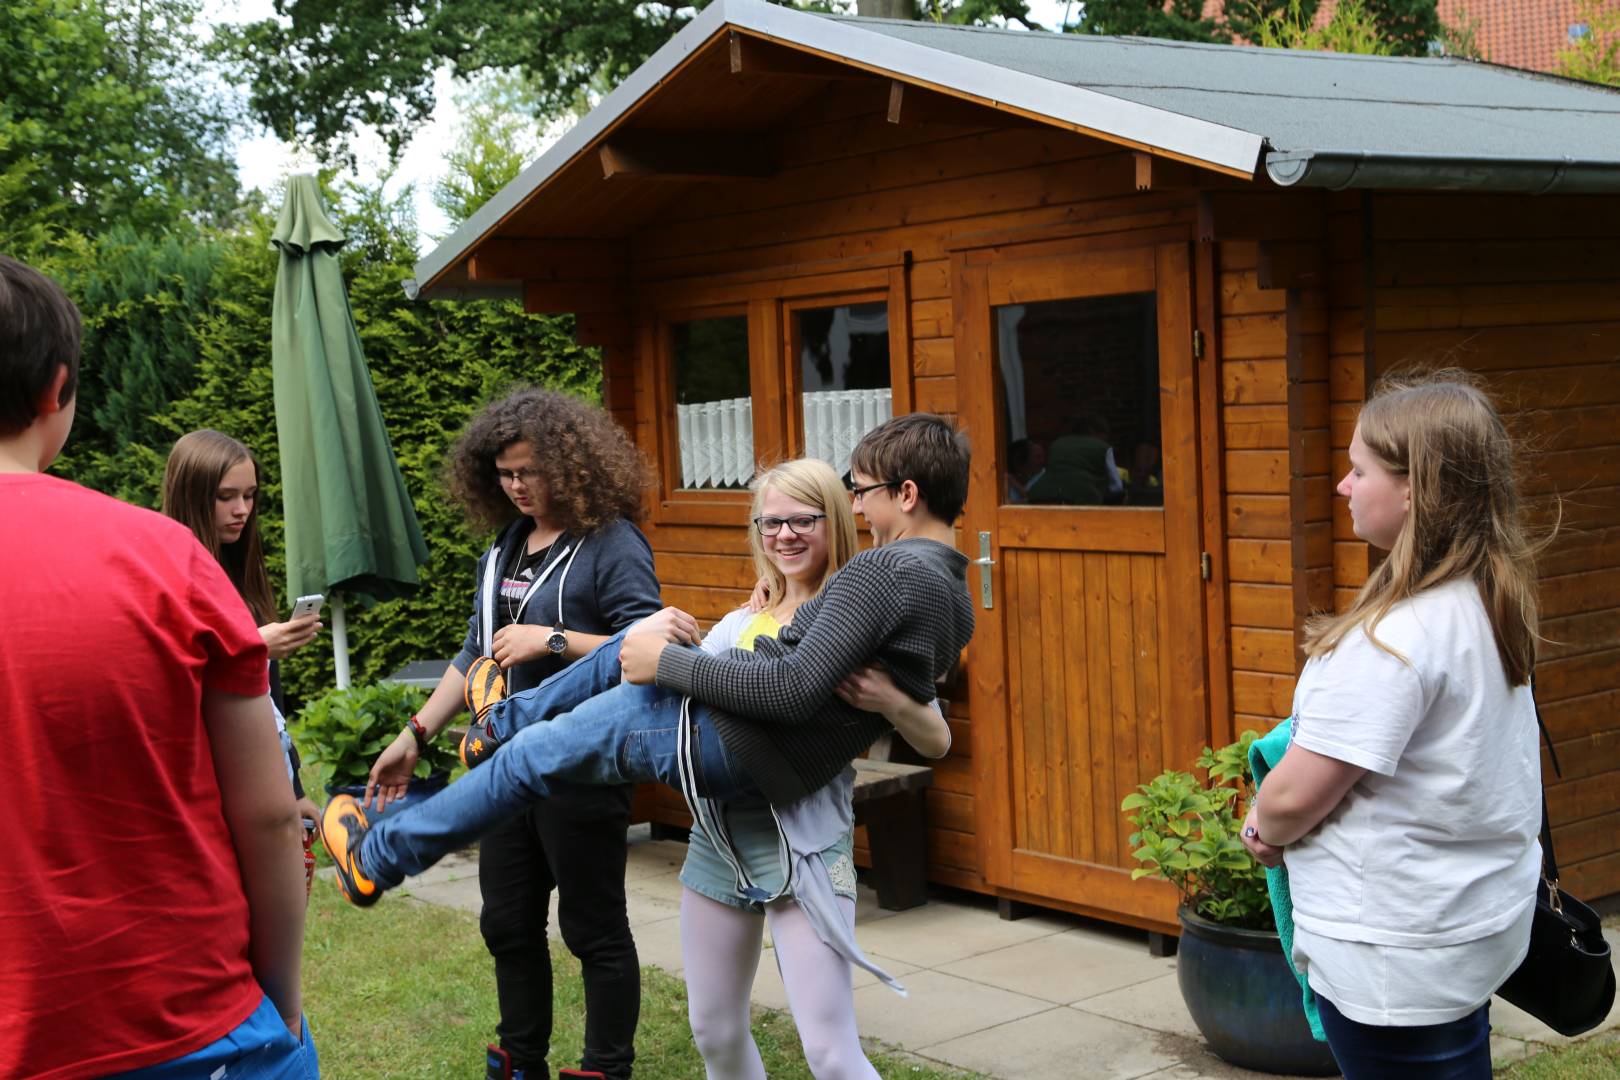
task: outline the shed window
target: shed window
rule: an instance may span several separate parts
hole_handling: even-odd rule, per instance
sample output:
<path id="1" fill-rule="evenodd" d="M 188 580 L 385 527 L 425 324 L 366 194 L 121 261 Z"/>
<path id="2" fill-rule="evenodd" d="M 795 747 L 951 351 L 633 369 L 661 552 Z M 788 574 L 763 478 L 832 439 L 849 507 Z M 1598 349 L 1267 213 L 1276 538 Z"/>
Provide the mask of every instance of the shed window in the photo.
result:
<path id="1" fill-rule="evenodd" d="M 797 308 L 793 313 L 794 349 L 798 359 L 805 455 L 827 461 L 842 474 L 848 474 L 851 451 L 860 438 L 892 415 L 892 393 L 887 305 L 886 301 Z"/>
<path id="2" fill-rule="evenodd" d="M 670 323 L 681 489 L 735 489 L 745 487 L 754 473 L 753 414 L 750 386 L 747 317 L 734 315 Z"/>
<path id="3" fill-rule="evenodd" d="M 998 369 L 1005 406 L 1003 459 L 1007 467 L 1003 492 L 1006 502 L 1052 505 L 1102 505 L 1158 507 L 1163 505 L 1158 354 L 1155 293 L 1146 292 L 1000 306 L 995 308 Z"/>

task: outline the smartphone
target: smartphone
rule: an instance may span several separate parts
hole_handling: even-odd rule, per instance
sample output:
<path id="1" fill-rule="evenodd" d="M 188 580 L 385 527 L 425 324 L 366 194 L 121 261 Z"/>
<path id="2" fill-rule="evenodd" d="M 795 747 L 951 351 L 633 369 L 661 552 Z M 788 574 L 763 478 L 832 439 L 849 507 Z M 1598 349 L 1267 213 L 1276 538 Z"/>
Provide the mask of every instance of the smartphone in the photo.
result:
<path id="1" fill-rule="evenodd" d="M 295 603 L 290 616 L 289 621 L 297 620 L 309 615 L 318 615 L 322 608 L 325 597 L 321 594 L 313 594 L 299 597 Z"/>

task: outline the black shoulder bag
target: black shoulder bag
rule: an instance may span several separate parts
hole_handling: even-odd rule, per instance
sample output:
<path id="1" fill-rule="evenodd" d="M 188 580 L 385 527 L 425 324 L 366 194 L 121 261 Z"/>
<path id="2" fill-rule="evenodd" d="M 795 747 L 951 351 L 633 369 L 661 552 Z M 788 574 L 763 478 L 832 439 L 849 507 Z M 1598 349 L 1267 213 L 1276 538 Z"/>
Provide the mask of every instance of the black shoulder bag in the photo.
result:
<path id="1" fill-rule="evenodd" d="M 1599 917 L 1590 907 L 1561 889 L 1544 791 L 1542 832 L 1543 876 L 1538 885 L 1528 954 L 1519 967 L 1497 991 L 1498 995 L 1565 1036 L 1577 1036 L 1598 1026 L 1607 1017 L 1616 997 L 1616 977 L 1607 940 L 1603 936 Z M 1537 709 L 1537 720 L 1556 775 L 1562 776 L 1550 737 Z"/>

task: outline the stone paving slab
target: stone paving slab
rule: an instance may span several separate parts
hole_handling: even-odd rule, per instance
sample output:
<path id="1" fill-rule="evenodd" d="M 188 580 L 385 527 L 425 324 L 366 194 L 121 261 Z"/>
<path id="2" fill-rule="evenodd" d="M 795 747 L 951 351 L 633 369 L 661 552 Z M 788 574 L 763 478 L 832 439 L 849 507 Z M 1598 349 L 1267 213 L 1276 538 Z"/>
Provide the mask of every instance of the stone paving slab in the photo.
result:
<path id="1" fill-rule="evenodd" d="M 918 1050 L 919 1054 L 997 1077 L 1016 1077 L 1031 1080 L 1072 1080 L 1082 1076 L 1092 1080 L 1133 1080 L 1178 1064 L 1178 1057 L 1158 1047 L 1152 1034 L 1139 1027 L 1062 1008 L 1050 1009 Z"/>
<path id="2" fill-rule="evenodd" d="M 909 995 L 903 998 L 882 984 L 871 984 L 854 992 L 856 1015 L 861 1034 L 929 1056 L 927 1047 L 1054 1008 L 1048 1002 L 966 980 L 937 971 L 918 970 L 901 977 Z"/>
<path id="3" fill-rule="evenodd" d="M 937 970 L 1058 1004 L 1068 1004 L 1150 980 L 1174 971 L 1174 960 L 1150 957 L 1140 940 L 1133 945 L 1105 939 L 1086 929 L 1077 929 L 994 950 L 939 966 Z"/>
<path id="4" fill-rule="evenodd" d="M 1076 1010 L 1136 1024 L 1153 1030 L 1196 1039 L 1200 1036 L 1181 995 L 1176 975 L 1173 971 L 1124 988 L 1085 998 L 1070 1007 Z"/>

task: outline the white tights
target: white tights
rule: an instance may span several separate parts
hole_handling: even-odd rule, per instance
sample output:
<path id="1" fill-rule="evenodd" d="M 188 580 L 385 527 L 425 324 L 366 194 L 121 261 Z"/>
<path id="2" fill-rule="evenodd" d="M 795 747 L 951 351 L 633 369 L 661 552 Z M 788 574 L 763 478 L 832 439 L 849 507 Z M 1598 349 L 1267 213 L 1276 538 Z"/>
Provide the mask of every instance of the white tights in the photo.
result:
<path id="1" fill-rule="evenodd" d="M 879 1080 L 861 1047 L 855 1017 L 848 962 L 822 942 L 796 902 L 785 898 L 768 904 L 765 917 L 725 905 L 683 887 L 680 920 L 682 951 L 692 1033 L 705 1063 L 707 1080 L 765 1080 L 764 1066 L 750 1030 L 750 994 L 762 949 L 764 923 L 767 918 L 789 1003 L 811 1073 L 818 1080 Z M 853 928 L 855 904 L 840 897 L 839 904 L 848 924 Z"/>

